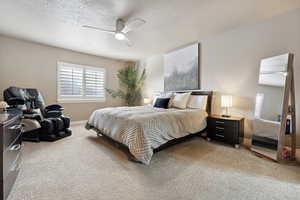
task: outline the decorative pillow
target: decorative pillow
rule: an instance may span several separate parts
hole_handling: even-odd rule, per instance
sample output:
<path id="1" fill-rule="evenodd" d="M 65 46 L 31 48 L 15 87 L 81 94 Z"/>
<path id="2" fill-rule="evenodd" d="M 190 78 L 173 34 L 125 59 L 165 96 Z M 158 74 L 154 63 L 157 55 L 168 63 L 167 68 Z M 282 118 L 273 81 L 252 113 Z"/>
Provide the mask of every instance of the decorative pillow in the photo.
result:
<path id="1" fill-rule="evenodd" d="M 208 96 L 204 95 L 190 95 L 189 100 L 187 104 L 188 109 L 189 108 L 192 108 L 206 110 L 207 100 Z"/>
<path id="2" fill-rule="evenodd" d="M 156 98 L 154 105 L 154 107 L 167 109 L 168 107 L 169 102 L 170 98 Z"/>
<path id="3" fill-rule="evenodd" d="M 177 108 L 185 109 L 187 105 L 189 98 L 191 94 L 190 92 L 188 93 L 176 93 L 172 100 L 172 102 L 171 106 Z"/>
<path id="4" fill-rule="evenodd" d="M 157 98 L 172 98 L 173 94 L 172 92 L 161 92 L 153 96 L 153 103 L 152 101 L 153 105 L 154 105 L 156 101 Z"/>

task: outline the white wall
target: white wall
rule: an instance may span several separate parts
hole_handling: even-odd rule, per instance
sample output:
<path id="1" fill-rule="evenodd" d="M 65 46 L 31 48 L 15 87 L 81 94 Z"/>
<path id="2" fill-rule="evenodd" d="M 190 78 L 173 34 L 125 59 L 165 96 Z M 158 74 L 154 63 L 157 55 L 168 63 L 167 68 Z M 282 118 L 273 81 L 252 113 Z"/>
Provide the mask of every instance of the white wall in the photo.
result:
<path id="1" fill-rule="evenodd" d="M 146 68 L 146 75 L 147 77 L 145 81 L 145 88 L 143 92 L 145 97 L 152 97 L 153 93 L 161 91 L 164 91 L 164 76 L 163 78 L 164 71 L 163 67 L 164 63 L 163 57 L 160 55 L 156 56 L 154 56 L 142 61 L 140 61 L 140 66 L 143 66 L 141 67 Z"/>
<path id="2" fill-rule="evenodd" d="M 0 35 L 0 90 L 2 94 L 2 91 L 10 86 L 37 88 L 41 91 L 47 104 L 52 104 L 57 103 L 57 87 L 56 83 L 57 77 L 57 61 L 61 61 L 98 67 L 105 67 L 107 79 L 106 86 L 114 89 L 118 87 L 118 83 L 116 75 L 117 71 L 125 66 L 126 62 L 95 56 L 75 52 L 63 49 L 15 39 L 6 37 Z M 65 113 L 70 116 L 73 120 L 87 120 L 91 112 L 102 107 L 111 106 L 124 105 L 122 101 L 114 99 L 107 95 L 106 102 L 84 103 L 72 103 L 62 104 L 65 108 Z M 0 95 L 0 100 L 2 99 L 2 95 Z"/>
<path id="3" fill-rule="evenodd" d="M 213 113 L 220 113 L 220 93 L 228 93 L 234 95 L 234 108 L 230 110 L 233 115 L 245 116 L 247 119 L 245 127 L 247 135 L 251 134 L 252 130 L 251 120 L 254 115 L 254 103 L 257 87 L 260 60 L 264 58 L 279 55 L 284 53 L 291 52 L 295 54 L 295 68 L 296 90 L 296 102 L 300 101 L 300 44 L 300 8 L 284 15 L 275 17 L 267 21 L 256 24 L 249 25 L 200 41 L 201 45 L 201 85 L 203 90 L 212 90 L 216 92 L 213 103 Z M 163 90 L 163 55 L 157 55 L 140 62 L 147 68 L 147 77 L 145 95 L 151 96 L 152 91 Z M 298 102 L 297 107 L 297 117 L 298 137 L 300 134 L 300 105 Z"/>

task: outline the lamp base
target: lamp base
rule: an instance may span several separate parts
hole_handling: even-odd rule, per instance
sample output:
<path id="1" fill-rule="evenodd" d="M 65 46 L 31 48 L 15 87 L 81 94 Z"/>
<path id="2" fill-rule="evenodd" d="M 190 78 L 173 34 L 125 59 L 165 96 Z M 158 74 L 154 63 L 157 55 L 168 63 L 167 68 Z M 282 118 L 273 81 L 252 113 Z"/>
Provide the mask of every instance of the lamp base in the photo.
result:
<path id="1" fill-rule="evenodd" d="M 223 114 L 222 117 L 229 118 L 232 116 Z"/>

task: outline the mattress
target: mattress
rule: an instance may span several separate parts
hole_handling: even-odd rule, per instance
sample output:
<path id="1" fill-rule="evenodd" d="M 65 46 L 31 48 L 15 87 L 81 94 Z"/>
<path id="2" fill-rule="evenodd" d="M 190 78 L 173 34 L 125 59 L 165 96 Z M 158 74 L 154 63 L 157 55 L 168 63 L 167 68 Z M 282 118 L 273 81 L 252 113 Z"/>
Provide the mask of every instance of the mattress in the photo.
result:
<path id="1" fill-rule="evenodd" d="M 206 128 L 206 119 L 208 115 L 206 111 L 199 109 L 167 109 L 157 108 L 150 106 L 138 106 L 136 107 L 113 107 L 100 109 L 93 112 L 88 121 L 86 127 L 88 129 L 96 129 L 103 134 L 127 146 L 130 152 L 136 159 L 145 164 L 149 164 L 153 154 L 153 150 L 167 142 L 173 139 L 183 137 L 190 134 L 197 133 Z"/>

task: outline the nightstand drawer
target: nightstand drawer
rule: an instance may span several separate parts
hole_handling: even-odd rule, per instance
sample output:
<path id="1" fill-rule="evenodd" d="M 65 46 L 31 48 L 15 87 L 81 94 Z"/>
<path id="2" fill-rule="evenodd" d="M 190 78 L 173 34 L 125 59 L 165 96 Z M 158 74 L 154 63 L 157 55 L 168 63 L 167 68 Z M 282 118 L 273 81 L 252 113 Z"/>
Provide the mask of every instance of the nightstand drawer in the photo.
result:
<path id="1" fill-rule="evenodd" d="M 214 134 L 215 132 L 215 134 L 219 134 L 225 136 L 226 131 L 227 131 L 226 127 L 215 126 Z"/>
<path id="2" fill-rule="evenodd" d="M 216 126 L 213 128 L 211 128 L 209 135 L 211 137 L 214 139 L 222 140 L 230 142 L 233 140 L 234 132 L 232 132 L 232 128 L 226 127 Z"/>
<path id="3" fill-rule="evenodd" d="M 213 126 L 228 127 L 235 127 L 239 124 L 237 123 L 236 122 L 236 121 L 221 119 L 210 118 L 210 124 L 211 122 Z"/>
<path id="4" fill-rule="evenodd" d="M 222 131 L 216 130 L 211 136 L 213 139 L 224 140 L 226 139 L 226 134 Z"/>

